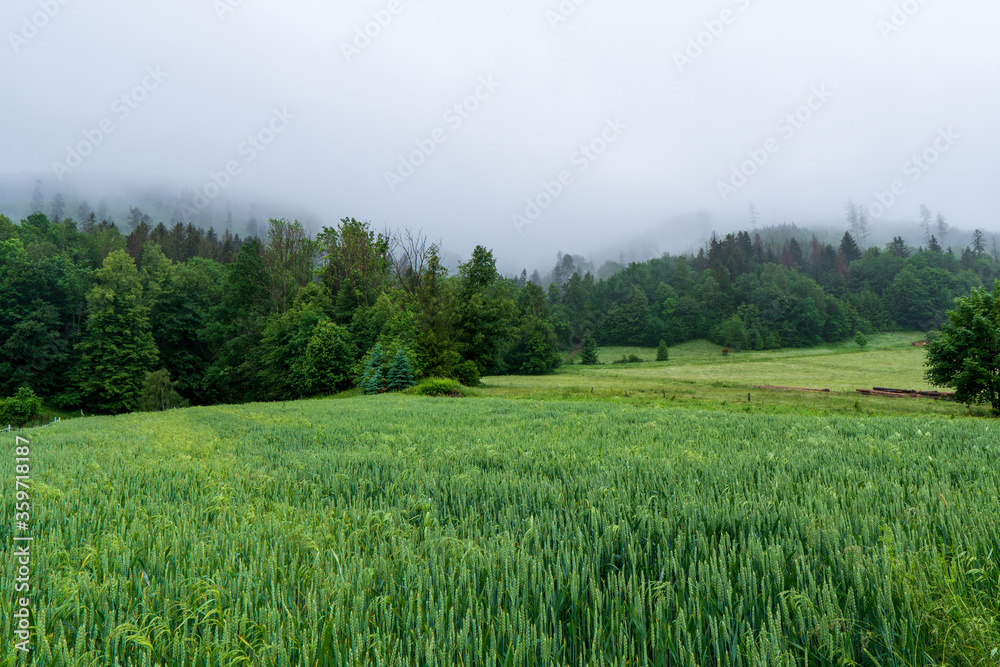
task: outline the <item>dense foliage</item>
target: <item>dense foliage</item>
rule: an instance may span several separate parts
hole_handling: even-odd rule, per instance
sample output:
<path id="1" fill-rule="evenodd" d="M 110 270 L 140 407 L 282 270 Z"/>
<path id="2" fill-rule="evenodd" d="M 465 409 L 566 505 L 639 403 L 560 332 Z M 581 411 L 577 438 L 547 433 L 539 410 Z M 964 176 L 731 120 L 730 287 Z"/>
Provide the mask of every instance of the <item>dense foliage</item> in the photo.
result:
<path id="1" fill-rule="evenodd" d="M 41 415 L 42 403 L 41 399 L 28 387 L 20 387 L 14 396 L 4 399 L 0 399 L 0 423 L 8 427 L 19 427 L 30 423 Z"/>
<path id="2" fill-rule="evenodd" d="M 372 398 L 196 409 L 159 414 L 71 421 L 32 436 L 32 467 L 45 473 L 34 485 L 33 534 L 44 547 L 32 552 L 32 606 L 39 611 L 32 664 L 52 666 L 235 665 L 537 666 L 658 665 L 697 667 L 995 665 L 1000 632 L 1000 480 L 998 439 L 982 421 L 927 418 L 763 416 L 579 402 L 465 401 L 384 395 Z M 0 495 L 13 497 L 13 457 L 4 457 Z M 0 632 L 11 647 L 11 596 L 3 596 Z M 14 567 L 0 572 L 0 589 L 14 591 Z M 3 541 L 3 562 L 14 562 L 12 541 Z"/>
<path id="3" fill-rule="evenodd" d="M 372 231 L 369 225 L 349 218 L 311 238 L 299 223 L 272 219 L 261 237 L 239 238 L 182 225 L 152 227 L 137 213 L 132 232 L 124 236 L 113 223 L 96 223 L 91 214 L 80 229 L 71 219 L 53 221 L 38 213 L 16 226 L 0 215 L 0 397 L 25 386 L 61 407 L 104 413 L 167 409 L 184 405 L 296 399 L 361 386 L 367 394 L 406 388 L 422 377 L 452 378 L 476 386 L 482 374 L 549 373 L 560 363 L 549 307 L 541 288 L 499 276 L 492 253 L 480 246 L 452 277 L 438 260 L 437 247 L 407 234 L 405 246 L 396 238 Z"/>
<path id="4" fill-rule="evenodd" d="M 868 333 L 899 328 L 926 331 L 940 327 L 955 298 L 1000 276 L 1000 267 L 981 241 L 957 253 L 936 244 L 914 252 L 898 237 L 884 249 L 873 247 L 862 253 L 851 234 L 845 233 L 838 248 L 815 238 L 803 245 L 795 237 L 765 242 L 762 236 L 743 232 L 715 238 L 695 256 L 670 256 L 630 265 L 598 281 L 584 262 L 569 255 L 562 256 L 549 277 L 548 297 L 553 309 L 557 335 L 562 346 L 582 341 L 591 330 L 602 345 L 656 347 L 661 340 L 668 346 L 702 337 L 735 350 L 809 346 L 851 339 L 858 331 Z"/>
<path id="5" fill-rule="evenodd" d="M 885 248 L 862 252 L 849 232 L 837 248 L 814 239 L 805 249 L 793 236 L 781 241 L 740 232 L 713 241 L 696 256 L 668 256 L 614 270 L 597 270 L 573 256 L 561 256 L 549 279 L 499 276 L 492 252 L 479 246 L 452 277 L 438 258 L 438 247 L 408 233 L 382 234 L 349 217 L 312 238 L 297 221 L 271 220 L 260 236 L 245 239 L 185 225 L 153 226 L 135 209 L 129 235 L 89 214 L 81 225 L 36 214 L 16 225 L 0 215 L 0 398 L 24 386 L 56 406 L 100 413 L 126 412 L 145 407 L 296 399 L 350 389 L 369 377 L 367 392 L 385 392 L 391 367 L 403 353 L 415 381 L 428 377 L 452 378 L 473 387 L 487 374 L 549 374 L 562 362 L 558 351 L 582 346 L 582 363 L 595 363 L 597 345 L 668 347 L 692 339 L 707 338 L 734 351 L 808 346 L 895 327 L 927 330 L 939 327 L 954 299 L 995 278 L 998 270 L 981 238 L 957 255 L 935 243 L 913 254 L 899 237 Z M 366 367 L 376 346 L 382 352 L 378 370 Z M 159 389 L 145 387 L 148 373 L 155 373 Z"/>
<path id="6" fill-rule="evenodd" d="M 1000 279 L 991 292 L 983 288 L 976 289 L 967 297 L 958 299 L 954 310 L 948 313 L 948 321 L 928 347 L 927 380 L 937 385 L 955 388 L 956 399 L 964 403 L 979 403 L 991 406 L 994 415 L 1000 416 Z"/>

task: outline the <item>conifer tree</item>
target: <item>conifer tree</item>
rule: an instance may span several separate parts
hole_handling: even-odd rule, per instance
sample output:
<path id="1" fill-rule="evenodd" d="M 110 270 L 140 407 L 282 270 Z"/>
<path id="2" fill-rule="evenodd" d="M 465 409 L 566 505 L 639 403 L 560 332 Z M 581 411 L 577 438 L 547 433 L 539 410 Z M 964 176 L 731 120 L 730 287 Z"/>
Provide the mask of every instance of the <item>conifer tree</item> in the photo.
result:
<path id="1" fill-rule="evenodd" d="M 404 349 L 400 348 L 397 353 L 389 370 L 386 377 L 387 385 L 387 390 L 391 392 L 403 390 L 415 385 L 415 380 L 411 365 Z"/>
<path id="2" fill-rule="evenodd" d="M 382 368 L 383 360 L 381 346 L 377 343 L 366 357 L 362 376 L 359 385 L 364 394 L 372 395 L 382 393 L 385 389 L 385 379 Z"/>
<path id="3" fill-rule="evenodd" d="M 667 345 L 665 340 L 661 340 L 658 347 L 656 360 L 659 362 L 669 361 L 669 349 Z"/>
<path id="4" fill-rule="evenodd" d="M 424 274 L 421 286 L 417 292 L 416 303 L 417 346 L 423 362 L 426 376 L 450 378 L 454 376 L 455 367 L 461 362 L 461 357 L 455 348 L 454 310 L 452 296 L 445 282 L 447 271 L 440 263 L 436 248 L 432 247 L 428 254 L 428 267 Z"/>
<path id="5" fill-rule="evenodd" d="M 582 363 L 585 365 L 594 365 L 598 364 L 598 348 L 597 343 L 593 336 L 588 332 L 585 336 L 583 343 L 582 357 Z"/>

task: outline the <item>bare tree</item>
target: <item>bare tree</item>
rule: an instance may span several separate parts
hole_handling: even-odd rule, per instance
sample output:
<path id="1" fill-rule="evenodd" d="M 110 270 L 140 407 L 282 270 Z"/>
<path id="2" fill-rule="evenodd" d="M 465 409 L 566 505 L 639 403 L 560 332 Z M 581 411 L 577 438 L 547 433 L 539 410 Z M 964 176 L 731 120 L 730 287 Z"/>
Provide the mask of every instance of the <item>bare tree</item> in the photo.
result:
<path id="1" fill-rule="evenodd" d="M 938 231 L 938 235 L 940 238 L 942 244 L 945 244 L 945 239 L 949 231 L 950 227 L 944 215 L 939 212 L 935 223 Z"/>
<path id="2" fill-rule="evenodd" d="M 429 243 L 428 237 L 420 230 L 414 231 L 404 226 L 396 233 L 391 235 L 392 242 L 391 249 L 393 260 L 392 271 L 399 285 L 410 295 L 414 295 L 421 285 L 423 276 L 426 271 L 432 249 L 439 252 L 442 244 L 440 240 L 434 243 Z"/>
<path id="3" fill-rule="evenodd" d="M 929 208 L 925 205 L 920 205 L 920 216 L 921 220 L 920 225 L 923 232 L 923 239 L 925 244 L 929 244 L 932 233 L 931 231 L 933 214 Z"/>
<path id="4" fill-rule="evenodd" d="M 869 219 L 867 210 L 862 206 L 855 204 L 853 200 L 849 200 L 846 209 L 848 221 L 852 235 L 857 241 L 861 243 L 862 249 L 867 249 L 867 239 L 871 233 L 871 225 Z"/>

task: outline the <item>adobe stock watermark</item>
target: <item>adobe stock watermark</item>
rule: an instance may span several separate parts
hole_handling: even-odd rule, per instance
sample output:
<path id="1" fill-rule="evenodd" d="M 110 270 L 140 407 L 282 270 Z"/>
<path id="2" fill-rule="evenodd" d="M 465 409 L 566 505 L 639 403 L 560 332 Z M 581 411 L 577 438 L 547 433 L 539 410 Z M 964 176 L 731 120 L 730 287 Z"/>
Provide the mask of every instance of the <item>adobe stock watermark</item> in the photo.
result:
<path id="1" fill-rule="evenodd" d="M 82 131 L 83 139 L 72 146 L 67 146 L 65 159 L 61 162 L 55 161 L 51 166 L 59 181 L 79 167 L 118 127 L 117 123 L 124 123 L 170 75 L 158 66 L 147 66 L 145 75 L 139 84 L 114 99 L 110 107 L 111 115 L 103 118 L 95 126 Z"/>
<path id="2" fill-rule="evenodd" d="M 362 25 L 355 28 L 354 35 L 351 41 L 342 41 L 341 50 L 348 63 L 358 56 L 372 44 L 403 10 L 402 0 L 389 0 L 384 9 L 375 10 L 371 12 L 371 19 Z"/>
<path id="3" fill-rule="evenodd" d="M 881 19 L 878 24 L 878 28 L 885 41 L 889 41 L 892 35 L 903 29 L 920 11 L 930 0 L 906 0 L 901 3 L 892 5 L 892 11 L 888 19 Z"/>
<path id="4" fill-rule="evenodd" d="M 777 121 L 774 127 L 780 138 L 773 136 L 765 140 L 761 146 L 752 148 L 747 151 L 747 159 L 736 165 L 732 165 L 729 179 L 717 181 L 717 188 L 723 203 L 749 183 L 750 178 L 757 174 L 781 149 L 783 144 L 791 140 L 829 101 L 834 95 L 823 85 L 812 88 L 810 94 L 805 103 L 785 115 Z"/>
<path id="5" fill-rule="evenodd" d="M 394 192 L 436 153 L 439 147 L 449 140 L 449 131 L 440 127 L 432 131 L 428 137 L 415 140 L 416 149 L 405 155 L 399 155 L 396 171 L 385 171 L 384 176 L 390 191 Z M 495 80 L 492 75 L 479 77 L 477 88 L 471 94 L 445 111 L 443 118 L 453 133 L 462 127 L 483 104 L 493 96 L 501 84 Z"/>
<path id="6" fill-rule="evenodd" d="M 545 15 L 553 31 L 557 30 L 560 25 L 570 20 L 576 13 L 579 8 L 587 2 L 587 0 L 561 0 L 555 10 L 547 10 Z"/>
<path id="7" fill-rule="evenodd" d="M 733 10 L 726 8 L 716 17 L 703 21 L 703 29 L 694 36 L 690 37 L 686 46 L 682 51 L 674 51 L 673 58 L 679 73 L 683 75 L 686 68 L 702 57 L 727 31 L 739 19 L 739 14 Z M 752 0 L 731 0 L 732 4 L 736 5 L 739 10 L 746 11 L 751 7 Z"/>
<path id="8" fill-rule="evenodd" d="M 225 20 L 226 16 L 244 4 L 244 0 L 213 0 L 212 6 L 220 20 Z"/>
<path id="9" fill-rule="evenodd" d="M 270 120 L 255 133 L 247 136 L 236 149 L 237 157 L 227 161 L 221 170 L 209 172 L 207 181 L 201 186 L 195 189 L 190 204 L 181 204 L 178 208 L 181 214 L 189 220 L 209 206 L 220 194 L 232 184 L 234 178 L 242 174 L 244 167 L 254 162 L 289 126 L 297 116 L 289 112 L 287 108 L 273 110 Z"/>
<path id="10" fill-rule="evenodd" d="M 605 125 L 600 134 L 588 142 L 579 146 L 569 159 L 570 166 L 558 172 L 552 181 L 542 181 L 539 192 L 534 196 L 526 199 L 523 211 L 511 213 L 511 220 L 518 234 L 523 233 L 523 228 L 537 221 L 545 210 L 549 209 L 576 181 L 576 174 L 583 174 L 603 155 L 607 152 L 611 145 L 617 142 L 629 127 L 618 118 L 606 120 Z"/>
<path id="11" fill-rule="evenodd" d="M 939 128 L 934 141 L 922 152 L 914 155 L 905 162 L 901 168 L 904 178 L 894 180 L 887 190 L 874 192 L 874 199 L 866 208 L 870 217 L 874 219 L 882 218 L 908 191 L 908 184 L 918 183 L 930 169 L 940 160 L 942 156 L 950 151 L 961 137 L 950 126 Z"/>
<path id="12" fill-rule="evenodd" d="M 12 49 L 16 54 L 40 33 L 61 11 L 63 7 L 69 4 L 72 0 L 39 0 L 38 5 L 40 9 L 29 16 L 23 17 L 21 28 L 17 32 L 9 31 L 7 37 Z"/>

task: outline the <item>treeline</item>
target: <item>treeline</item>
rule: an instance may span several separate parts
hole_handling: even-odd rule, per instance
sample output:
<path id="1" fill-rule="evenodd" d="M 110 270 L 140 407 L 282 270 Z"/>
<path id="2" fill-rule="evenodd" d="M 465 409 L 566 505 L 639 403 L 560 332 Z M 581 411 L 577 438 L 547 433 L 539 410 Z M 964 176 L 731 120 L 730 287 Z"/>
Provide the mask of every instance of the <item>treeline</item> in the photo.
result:
<path id="1" fill-rule="evenodd" d="M 955 297 L 967 294 L 975 287 L 991 283 L 1000 273 L 995 255 L 989 252 L 982 232 L 977 231 L 969 248 L 943 250 L 932 235 L 928 248 L 912 249 L 898 236 L 884 248 L 873 247 L 863 251 L 849 231 L 837 246 L 813 238 L 802 243 L 794 237 L 778 246 L 763 241 L 761 235 L 740 232 L 713 239 L 695 256 L 668 256 L 632 265 L 600 282 L 587 271 L 574 270 L 572 255 L 561 256 L 547 288 L 560 345 L 580 344 L 591 333 L 600 344 L 654 346 L 663 340 L 669 345 L 703 337 L 735 349 L 765 349 L 812 346 L 824 342 L 842 341 L 860 331 L 866 333 L 901 328 L 925 331 L 939 327 Z"/>
<path id="2" fill-rule="evenodd" d="M 556 334 L 545 293 L 537 284 L 499 277 L 492 252 L 479 246 L 454 277 L 439 263 L 438 247 L 419 235 L 377 233 L 367 224 L 349 218 L 311 238 L 297 221 L 271 220 L 263 236 L 245 239 L 187 225 L 153 226 L 140 217 L 126 236 L 114 225 L 88 216 L 79 227 L 72 219 L 55 221 L 36 213 L 17 225 L 0 215 L 0 395 L 8 396 L 25 386 L 57 406 L 107 414 L 192 404 L 296 399 L 355 387 L 377 358 L 384 361 L 382 377 L 403 357 L 415 377 L 444 377 L 475 385 L 482 374 L 537 374 L 551 372 L 559 365 Z"/>

